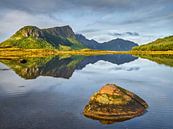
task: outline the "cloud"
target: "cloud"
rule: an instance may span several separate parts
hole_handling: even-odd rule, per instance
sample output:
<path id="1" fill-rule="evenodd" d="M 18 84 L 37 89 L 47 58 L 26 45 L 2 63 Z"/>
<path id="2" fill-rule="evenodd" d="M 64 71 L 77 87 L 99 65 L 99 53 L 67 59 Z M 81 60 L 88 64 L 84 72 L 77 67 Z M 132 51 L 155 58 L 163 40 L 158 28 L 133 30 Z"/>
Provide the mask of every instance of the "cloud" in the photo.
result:
<path id="1" fill-rule="evenodd" d="M 33 15 L 29 13 L 17 10 L 12 10 L 14 11 L 10 11 L 6 12 L 6 15 L 4 15 L 1 17 L 0 24 L 0 41 L 2 41 L 8 38 L 13 34 L 19 29 L 24 26 L 28 25 L 32 25 L 37 26 L 41 28 L 43 28 L 53 26 L 63 25 L 62 21 L 58 19 L 51 18 L 50 16 L 41 14 L 35 15 Z M 0 11 L 0 17 L 2 13 Z"/>
<path id="2" fill-rule="evenodd" d="M 91 33 L 100 31 L 100 29 L 96 29 L 92 28 L 94 29 L 86 29 L 78 31 L 78 33 Z"/>
<path id="3" fill-rule="evenodd" d="M 106 10 L 115 9 L 120 11 L 125 10 L 127 10 L 135 6 L 133 3 L 128 0 L 86 0 L 88 1 L 80 0 L 44 0 L 44 2 L 41 0 L 5 0 L 1 0 L 0 3 L 0 8 L 3 9 L 14 9 L 23 10 L 31 13 L 42 13 L 59 11 L 63 11 L 67 9 L 73 9 L 78 8 L 82 9 L 89 8 L 93 10 Z"/>
<path id="4" fill-rule="evenodd" d="M 140 67 L 125 67 L 121 66 L 119 67 L 115 67 L 109 68 L 109 71 L 114 70 L 112 71 L 117 71 L 121 70 L 126 71 L 136 71 L 140 70 Z"/>
<path id="5" fill-rule="evenodd" d="M 127 35 L 132 36 L 139 36 L 139 33 L 135 32 L 126 32 Z"/>
<path id="6" fill-rule="evenodd" d="M 173 7 L 172 9 L 173 1 L 171 0 L 159 0 L 155 1 L 147 0 L 143 1 L 139 0 L 79 0 L 17 0 L 0 0 L 0 18 L 1 16 L 0 24 L 0 28 L 1 34 L 0 41 L 1 41 L 8 37 L 17 30 L 24 25 L 35 25 L 42 28 L 57 26 L 66 25 L 70 25 L 74 30 L 76 32 L 84 34 L 89 38 L 94 38 L 100 40 L 111 40 L 111 38 L 116 37 L 122 36 L 123 38 L 130 37 L 134 41 L 140 39 L 140 42 L 145 42 L 146 37 L 142 35 L 156 35 L 155 37 L 159 37 L 157 35 L 171 35 L 173 32 L 173 25 L 172 27 L 173 17 L 172 13 L 173 11 Z M 117 30 L 115 31 L 109 31 L 111 30 Z"/>
<path id="7" fill-rule="evenodd" d="M 129 32 L 119 33 L 115 32 L 113 33 L 108 33 L 108 35 L 119 37 L 118 36 L 122 37 L 125 36 L 140 36 L 140 34 L 136 32 Z"/>
<path id="8" fill-rule="evenodd" d="M 132 0 L 134 1 L 128 0 L 43 0 L 45 1 L 39 0 L 1 0 L 0 3 L 0 8 L 3 9 L 12 9 L 17 10 L 15 9 L 26 11 L 32 13 L 50 13 L 58 11 L 60 11 L 62 12 L 66 10 L 81 10 L 89 9 L 95 11 L 109 11 L 127 12 L 132 11 L 139 10 L 143 8 L 149 7 L 153 7 L 163 5 L 171 4 L 172 2 L 172 0 L 159 0 L 155 1 L 147 0 L 141 2 L 141 0 Z"/>

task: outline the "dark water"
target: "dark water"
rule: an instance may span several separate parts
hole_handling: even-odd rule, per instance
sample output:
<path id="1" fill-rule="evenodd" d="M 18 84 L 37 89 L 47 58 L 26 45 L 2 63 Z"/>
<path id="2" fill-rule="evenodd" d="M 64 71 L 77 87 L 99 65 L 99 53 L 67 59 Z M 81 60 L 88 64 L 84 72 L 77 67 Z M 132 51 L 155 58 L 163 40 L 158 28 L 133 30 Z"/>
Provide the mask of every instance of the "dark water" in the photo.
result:
<path id="1" fill-rule="evenodd" d="M 145 56 L 146 59 L 134 57 L 129 55 L 107 55 L 105 56 L 94 56 L 90 57 L 76 56 L 71 57 L 69 56 L 54 57 L 38 58 L 25 58 L 23 62 L 21 59 L 0 59 L 1 64 L 0 65 L 0 129 L 103 129 L 173 129 L 173 67 L 173 56 Z M 120 86 L 135 93 L 145 100 L 149 105 L 148 111 L 143 115 L 124 122 L 119 122 L 108 125 L 102 125 L 99 121 L 86 118 L 82 113 L 85 106 L 88 102 L 91 95 L 102 87 L 105 83 L 115 83 Z"/>

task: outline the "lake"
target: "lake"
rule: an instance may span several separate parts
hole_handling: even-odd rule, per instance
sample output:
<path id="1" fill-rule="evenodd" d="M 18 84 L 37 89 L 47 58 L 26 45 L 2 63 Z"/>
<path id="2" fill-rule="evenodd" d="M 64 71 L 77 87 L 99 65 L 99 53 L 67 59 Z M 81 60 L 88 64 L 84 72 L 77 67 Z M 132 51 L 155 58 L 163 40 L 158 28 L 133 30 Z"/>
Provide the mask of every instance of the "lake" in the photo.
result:
<path id="1" fill-rule="evenodd" d="M 66 55 L 62 56 L 55 56 L 35 58 L 24 58 L 0 59 L 0 129 L 173 129 L 173 122 L 172 124 L 173 116 L 173 56 L 167 55 L 158 55 L 137 57 L 129 55 L 113 55 L 91 56 L 83 57 L 85 56 L 73 56 Z M 108 83 L 114 83 L 138 95 L 148 103 L 149 107 L 146 113 L 141 116 L 122 122 L 117 122 L 110 124 L 103 124 L 96 120 L 85 117 L 82 112 L 89 100 L 91 95 L 99 90 L 103 85 Z"/>

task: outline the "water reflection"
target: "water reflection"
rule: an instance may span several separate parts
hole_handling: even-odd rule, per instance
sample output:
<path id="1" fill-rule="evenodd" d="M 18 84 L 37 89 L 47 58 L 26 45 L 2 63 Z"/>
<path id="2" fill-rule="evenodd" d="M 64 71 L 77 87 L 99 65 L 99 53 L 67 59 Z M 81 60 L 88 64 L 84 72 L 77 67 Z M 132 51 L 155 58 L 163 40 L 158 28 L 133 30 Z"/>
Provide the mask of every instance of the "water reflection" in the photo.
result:
<path id="1" fill-rule="evenodd" d="M 24 59 L 26 58 L 11 59 L 11 61 L 6 59 L 1 59 L 2 63 L 0 65 L 1 69 L 7 69 L 11 66 L 11 70 L 0 70 L 0 129 L 23 129 L 27 128 L 32 129 L 55 129 L 53 128 L 62 129 L 106 129 L 160 129 L 173 129 L 172 118 L 173 120 L 173 98 L 172 96 L 173 86 L 172 76 L 173 72 L 173 68 L 157 64 L 145 59 L 138 58 L 138 59 L 118 66 L 118 61 L 122 61 L 122 59 L 116 60 L 117 64 L 109 63 L 109 61 L 103 61 L 99 61 L 93 64 L 89 64 L 92 62 L 85 63 L 84 67 L 79 67 L 88 58 L 94 58 L 92 57 L 73 57 L 69 56 L 64 57 L 51 57 L 35 59 L 37 58 L 30 58 L 30 62 L 27 58 L 27 63 L 20 63 L 19 59 Z M 109 124 L 116 121 L 101 120 L 102 123 L 111 125 L 102 125 L 96 120 L 89 119 L 83 116 L 82 112 L 90 97 L 94 92 L 101 88 L 105 83 L 115 83 L 132 92 L 138 95 L 145 100 L 146 100 L 150 107 L 146 114 L 127 121 Z M 76 64 L 74 69 L 78 69 L 83 68 L 80 70 L 76 70 L 72 72 L 73 76 L 68 79 L 52 77 L 50 73 L 44 76 L 39 74 L 44 72 L 40 72 L 37 76 L 41 76 L 36 79 L 25 80 L 17 75 L 16 72 L 20 73 L 20 69 L 33 67 L 42 68 L 54 58 L 56 58 L 58 61 L 71 60 L 75 61 L 80 59 L 79 63 L 74 62 L 69 65 Z M 61 65 L 58 67 L 66 67 Z M 49 71 L 53 68 L 49 68 Z"/>
<path id="2" fill-rule="evenodd" d="M 40 76 L 50 76 L 60 78 L 64 78 L 68 79 L 72 76 L 73 72 L 77 69 L 82 69 L 87 65 L 91 63 L 93 64 L 99 61 L 100 60 L 107 61 L 116 64 L 121 64 L 133 61 L 137 59 L 137 57 L 134 57 L 130 55 L 102 55 L 100 56 L 88 56 L 90 57 L 84 56 L 52 56 L 48 57 L 30 58 L 20 58 L 4 59 L 0 59 L 0 63 L 1 62 L 11 68 L 16 73 L 20 76 L 25 79 L 34 79 Z"/>
<path id="3" fill-rule="evenodd" d="M 167 66 L 173 67 L 173 55 L 139 55 L 139 57 L 145 58 L 155 62 L 159 64 L 163 64 Z"/>
<path id="4" fill-rule="evenodd" d="M 109 62 L 115 64 L 119 65 L 133 61 L 137 59 L 138 58 L 131 55 L 101 55 L 99 56 L 91 56 L 85 57 L 85 59 L 81 61 L 79 66 L 77 66 L 77 69 L 81 69 L 83 68 L 88 64 L 93 64 L 101 60 Z"/>

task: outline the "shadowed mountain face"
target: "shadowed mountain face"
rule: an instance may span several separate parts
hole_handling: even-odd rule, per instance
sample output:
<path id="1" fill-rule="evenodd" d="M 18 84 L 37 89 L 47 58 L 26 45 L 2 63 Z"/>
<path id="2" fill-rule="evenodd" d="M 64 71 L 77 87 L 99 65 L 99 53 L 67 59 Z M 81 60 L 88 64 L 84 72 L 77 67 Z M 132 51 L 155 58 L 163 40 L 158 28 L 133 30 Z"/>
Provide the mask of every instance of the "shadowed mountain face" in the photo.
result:
<path id="1" fill-rule="evenodd" d="M 54 36 L 61 36 L 66 38 L 73 37 L 74 39 L 75 35 L 71 27 L 67 25 L 68 26 L 58 27 L 51 28 L 45 29 L 41 29 L 44 31 L 53 35 Z"/>
<path id="2" fill-rule="evenodd" d="M 34 79 L 40 76 L 50 76 L 60 78 L 64 78 L 68 79 L 72 76 L 73 72 L 77 69 L 82 69 L 87 65 L 91 63 L 93 64 L 100 60 L 108 61 L 109 62 L 120 65 L 121 64 L 133 61 L 137 59 L 137 57 L 134 57 L 130 55 L 102 55 L 100 56 L 91 56 L 87 57 L 83 56 L 70 56 L 63 57 L 59 56 L 51 57 L 29 58 L 25 58 L 21 59 L 20 58 L 16 59 L 0 59 L 0 63 L 1 62 L 5 64 L 18 74 L 20 76 L 25 79 Z"/>
<path id="3" fill-rule="evenodd" d="M 110 41 L 102 43 L 98 43 L 97 41 L 93 40 L 86 39 L 83 35 L 77 34 L 76 37 L 76 39 L 80 41 L 80 42 L 86 46 L 91 49 L 106 50 L 122 51 L 127 51 L 132 49 L 134 47 L 139 45 L 135 43 L 127 40 L 120 39 L 118 38 L 119 39 L 114 39 Z"/>

